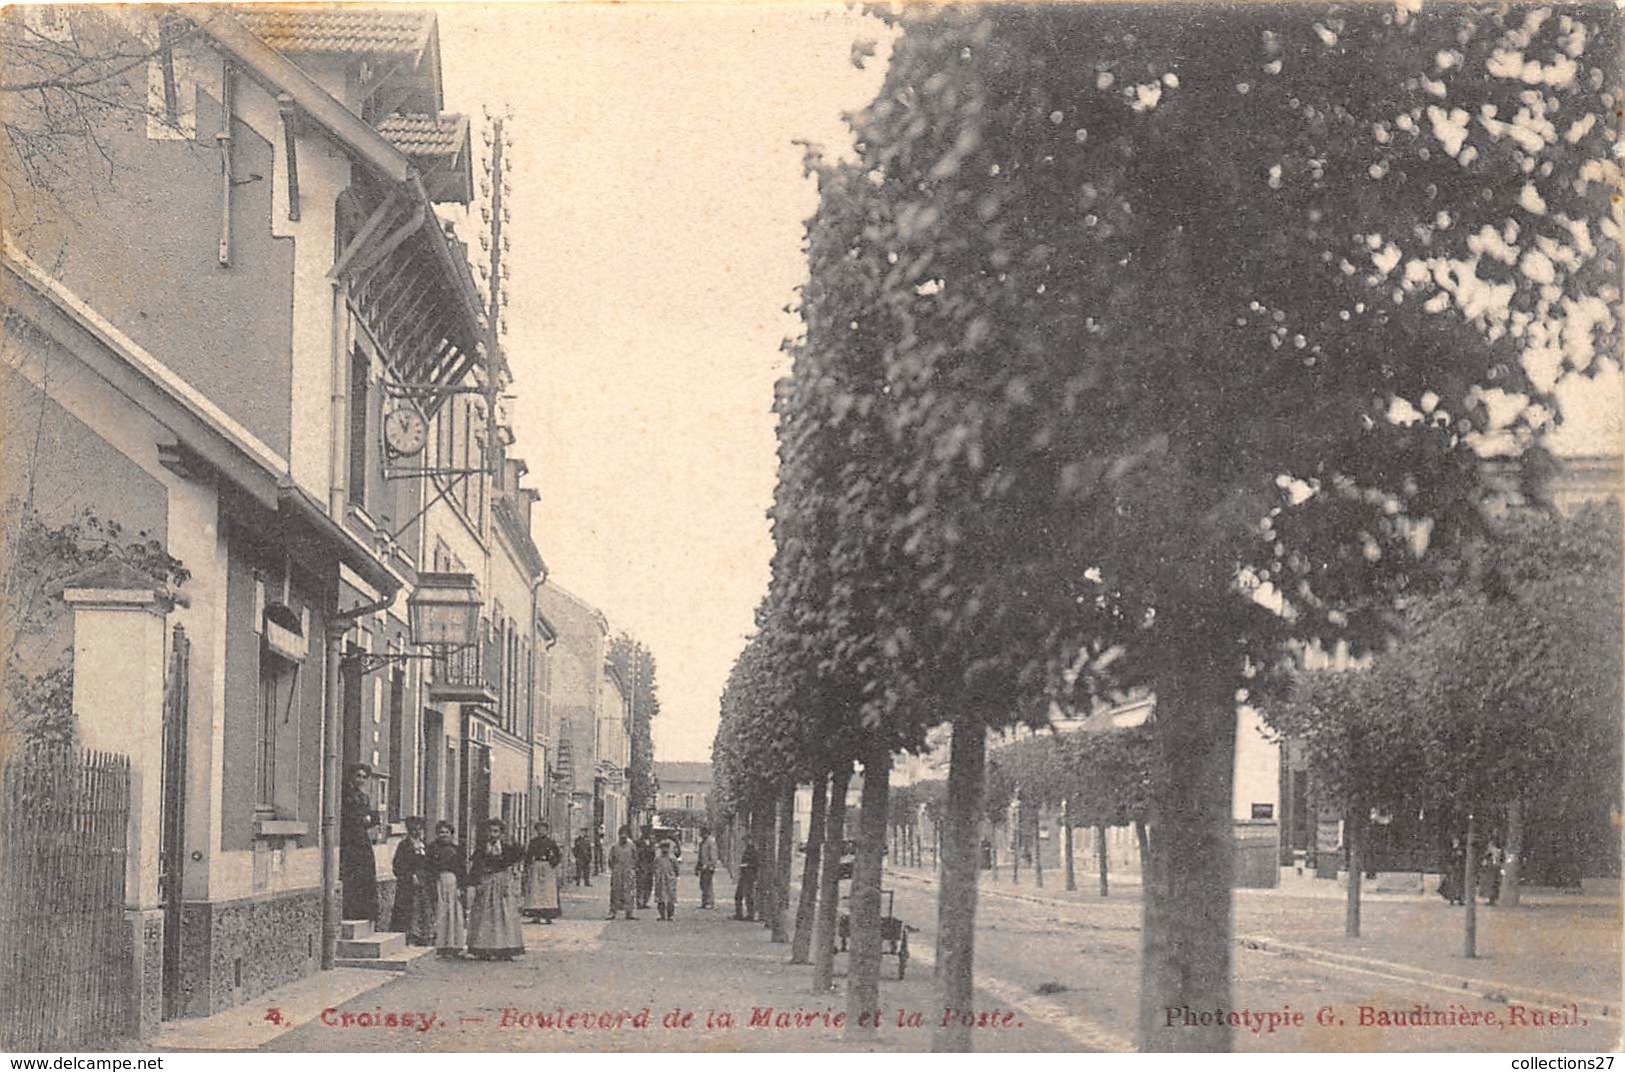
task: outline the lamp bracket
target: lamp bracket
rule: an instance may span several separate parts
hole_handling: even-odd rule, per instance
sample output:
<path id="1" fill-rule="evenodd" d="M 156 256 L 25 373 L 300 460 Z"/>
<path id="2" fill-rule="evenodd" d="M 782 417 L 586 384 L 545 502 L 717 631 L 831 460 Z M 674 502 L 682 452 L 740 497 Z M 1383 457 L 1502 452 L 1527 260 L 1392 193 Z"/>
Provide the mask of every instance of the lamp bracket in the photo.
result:
<path id="1" fill-rule="evenodd" d="M 436 645 L 433 650 L 421 652 L 393 652 L 377 653 L 362 651 L 349 652 L 341 657 L 341 665 L 348 670 L 352 669 L 364 676 L 390 665 L 398 664 L 403 665 L 412 661 L 424 661 L 441 660 L 453 654 L 467 649 L 471 645 Z"/>

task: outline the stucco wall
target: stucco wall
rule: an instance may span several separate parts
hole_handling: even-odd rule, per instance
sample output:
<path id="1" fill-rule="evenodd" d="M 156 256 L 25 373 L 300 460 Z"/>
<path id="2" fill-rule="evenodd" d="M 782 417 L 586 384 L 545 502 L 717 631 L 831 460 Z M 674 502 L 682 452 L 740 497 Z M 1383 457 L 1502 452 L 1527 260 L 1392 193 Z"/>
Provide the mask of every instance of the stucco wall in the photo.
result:
<path id="1" fill-rule="evenodd" d="M 285 457 L 290 447 L 293 242 L 271 236 L 273 155 L 268 137 L 240 120 L 233 124 L 232 249 L 231 267 L 218 264 L 222 195 L 215 135 L 221 128 L 222 111 L 216 97 L 194 86 L 197 139 L 149 138 L 144 123 L 109 122 L 99 133 L 114 162 L 112 169 L 85 169 L 73 183 L 60 183 L 58 201 L 31 207 L 37 219 L 14 219 L 7 225 L 30 256 L 200 392 Z M 123 92 L 138 100 L 145 99 L 147 71 L 143 64 L 132 71 Z M 201 72 L 219 78 L 217 57 L 200 57 Z"/>

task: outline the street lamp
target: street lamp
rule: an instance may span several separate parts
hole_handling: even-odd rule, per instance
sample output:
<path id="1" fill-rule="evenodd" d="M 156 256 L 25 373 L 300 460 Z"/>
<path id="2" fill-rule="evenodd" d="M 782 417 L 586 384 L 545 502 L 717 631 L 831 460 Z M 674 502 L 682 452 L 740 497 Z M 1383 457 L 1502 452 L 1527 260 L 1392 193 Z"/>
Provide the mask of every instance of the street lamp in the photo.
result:
<path id="1" fill-rule="evenodd" d="M 414 644 L 422 647 L 445 650 L 470 647 L 477 642 L 482 603 L 472 573 L 426 572 L 418 575 L 416 587 L 408 600 L 409 625 Z"/>
<path id="2" fill-rule="evenodd" d="M 344 657 L 345 663 L 364 674 L 396 662 L 442 658 L 455 651 L 472 647 L 477 643 L 482 604 L 473 574 L 464 572 L 419 572 L 413 592 L 407 600 L 409 630 L 413 646 L 427 650 L 421 653 L 390 653 L 352 652 Z"/>

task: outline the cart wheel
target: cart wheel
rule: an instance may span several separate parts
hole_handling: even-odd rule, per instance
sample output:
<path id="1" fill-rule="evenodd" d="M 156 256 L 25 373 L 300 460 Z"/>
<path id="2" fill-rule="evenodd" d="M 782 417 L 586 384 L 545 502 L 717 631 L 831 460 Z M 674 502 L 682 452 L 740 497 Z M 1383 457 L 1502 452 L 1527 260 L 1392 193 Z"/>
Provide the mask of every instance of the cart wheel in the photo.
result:
<path id="1" fill-rule="evenodd" d="M 909 958 L 907 930 L 905 928 L 897 954 L 899 963 L 899 972 L 898 979 L 902 981 L 905 977 L 907 964 Z"/>

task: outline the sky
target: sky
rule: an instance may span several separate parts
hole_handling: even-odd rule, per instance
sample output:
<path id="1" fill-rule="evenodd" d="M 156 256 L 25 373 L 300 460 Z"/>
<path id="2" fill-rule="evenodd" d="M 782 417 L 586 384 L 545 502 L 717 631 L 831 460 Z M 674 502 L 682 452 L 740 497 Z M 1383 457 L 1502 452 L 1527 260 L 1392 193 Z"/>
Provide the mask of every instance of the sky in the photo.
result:
<path id="1" fill-rule="evenodd" d="M 779 343 L 799 327 L 784 308 L 805 276 L 801 225 L 816 205 L 813 183 L 802 175 L 800 138 L 842 154 L 851 144 L 841 115 L 871 100 L 884 73 L 886 28 L 843 7 L 808 4 L 469 4 L 439 8 L 447 108 L 481 119 L 487 108 L 511 114 L 509 361 L 514 369 L 516 449 L 541 497 L 533 520 L 551 580 L 603 609 L 614 629 L 630 631 L 655 652 L 662 712 L 654 727 L 657 760 L 708 760 L 722 687 L 768 584 L 772 542 L 766 517 L 776 474 L 772 384 L 788 367 Z M 1599 379 L 1560 385 L 1565 425 L 1550 443 L 1562 453 L 1620 451 L 1621 380 L 1615 368 Z M 873 39 L 882 46 L 864 71 L 851 64 L 853 43 Z M 467 239 L 479 233 L 477 216 L 460 230 Z"/>
<path id="2" fill-rule="evenodd" d="M 516 450 L 541 496 L 532 521 L 552 580 L 595 605 L 654 651 L 662 710 L 653 730 L 657 760 L 709 760 L 721 689 L 767 588 L 772 542 L 767 519 L 777 469 L 772 384 L 789 369 L 779 344 L 798 324 L 784 309 L 805 277 L 801 225 L 817 204 L 815 187 L 802 174 L 800 138 L 840 151 L 851 144 L 841 114 L 869 103 L 884 73 L 883 54 L 859 71 L 850 60 L 854 41 L 884 37 L 882 26 L 839 6 L 468 5 L 440 8 L 446 108 L 481 118 L 486 107 L 511 113 L 509 360 L 514 369 Z"/>

